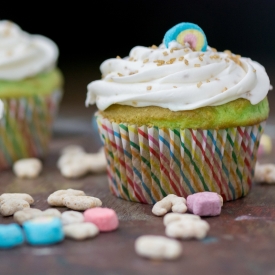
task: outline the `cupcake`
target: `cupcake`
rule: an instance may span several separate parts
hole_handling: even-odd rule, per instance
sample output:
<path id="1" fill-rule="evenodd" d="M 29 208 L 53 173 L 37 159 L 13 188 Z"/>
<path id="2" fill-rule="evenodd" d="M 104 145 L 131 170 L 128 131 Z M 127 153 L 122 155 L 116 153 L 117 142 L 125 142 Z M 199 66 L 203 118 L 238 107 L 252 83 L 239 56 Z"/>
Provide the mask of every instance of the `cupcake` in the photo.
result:
<path id="1" fill-rule="evenodd" d="M 121 198 L 137 202 L 153 204 L 169 194 L 174 194 L 185 197 L 193 193 L 205 191 L 218 192 L 226 202 L 247 195 L 251 187 L 259 142 L 269 113 L 267 94 L 270 88 L 270 82 L 263 66 L 249 58 L 245 58 L 227 51 L 219 52 L 207 44 L 206 36 L 200 27 L 191 23 L 180 23 L 166 32 L 162 43 L 158 46 L 147 47 L 137 46 L 132 49 L 128 57 L 108 59 L 101 64 L 102 79 L 91 82 L 88 86 L 86 105 L 97 103 L 98 110 L 96 115 L 100 137 L 103 141 L 108 163 L 108 179 L 111 192 Z"/>
<path id="2" fill-rule="evenodd" d="M 0 121 L 0 170 L 10 167 L 17 159 L 33 157 L 42 158 L 47 154 L 49 142 L 51 138 L 53 121 L 56 115 L 62 94 L 63 84 L 63 77 L 60 71 L 56 66 L 59 51 L 56 45 L 52 40 L 40 35 L 31 35 L 25 32 L 17 25 L 11 21 L 1 20 L 0 25 L 0 98 L 4 105 L 4 111 L 2 119 Z"/>

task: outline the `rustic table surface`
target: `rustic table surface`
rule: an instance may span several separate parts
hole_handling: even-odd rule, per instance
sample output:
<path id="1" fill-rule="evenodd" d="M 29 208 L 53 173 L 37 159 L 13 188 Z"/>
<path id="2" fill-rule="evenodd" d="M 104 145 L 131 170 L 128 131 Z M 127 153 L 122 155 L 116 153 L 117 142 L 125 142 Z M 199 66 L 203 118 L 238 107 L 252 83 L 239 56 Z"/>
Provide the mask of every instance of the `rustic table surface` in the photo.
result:
<path id="1" fill-rule="evenodd" d="M 78 275 L 93 274 L 132 274 L 202 274 L 206 275 L 211 274 L 275 274 L 275 185 L 253 183 L 252 190 L 246 197 L 230 202 L 225 202 L 220 216 L 203 218 L 210 224 L 210 230 L 208 236 L 200 241 L 196 240 L 182 241 L 183 254 L 179 259 L 172 261 L 165 261 L 147 260 L 136 255 L 134 248 L 134 243 L 137 237 L 146 234 L 161 235 L 165 236 L 162 218 L 152 215 L 152 206 L 130 202 L 114 197 L 109 191 L 106 173 L 98 174 L 90 174 L 79 179 L 67 179 L 62 176 L 56 166 L 60 151 L 65 145 L 76 144 L 81 145 L 89 152 L 96 152 L 101 146 L 93 115 L 95 107 L 85 108 L 84 104 L 87 84 L 92 80 L 100 77 L 97 66 L 94 70 L 82 66 L 81 69 L 73 70 L 68 69 L 64 71 L 66 81 L 65 88 L 65 93 L 54 128 L 53 137 L 50 147 L 49 154 L 43 161 L 44 166 L 42 174 L 36 180 L 24 180 L 16 178 L 10 169 L 0 173 L 0 194 L 6 192 L 22 192 L 31 194 L 35 200 L 33 207 L 43 210 L 48 209 L 47 198 L 55 190 L 71 188 L 84 190 L 86 194 L 100 198 L 103 202 L 103 206 L 112 208 L 117 212 L 120 222 L 119 227 L 116 231 L 108 233 L 101 233 L 95 238 L 79 242 L 67 239 L 59 244 L 48 246 L 31 246 L 27 244 L 8 250 L 0 250 L 0 274 L 28 274 L 43 275 L 68 274 Z M 275 137 L 275 114 L 272 108 L 273 96 L 270 92 L 269 98 L 271 107 L 270 117 L 267 122 L 265 133 Z M 271 153 L 258 159 L 261 163 L 275 162 L 275 139 L 273 138 L 273 148 Z M 0 223 L 5 224 L 13 222 L 13 217 L 0 217 Z M 68 208 L 56 208 L 62 212 Z"/>

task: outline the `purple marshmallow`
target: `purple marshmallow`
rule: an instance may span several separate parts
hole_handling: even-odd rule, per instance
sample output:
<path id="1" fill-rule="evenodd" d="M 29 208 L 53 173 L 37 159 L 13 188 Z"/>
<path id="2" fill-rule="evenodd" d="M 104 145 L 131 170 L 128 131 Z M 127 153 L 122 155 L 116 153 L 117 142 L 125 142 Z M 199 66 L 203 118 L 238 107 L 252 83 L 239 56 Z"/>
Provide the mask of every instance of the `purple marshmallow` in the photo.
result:
<path id="1" fill-rule="evenodd" d="M 196 215 L 203 216 L 215 216 L 220 215 L 221 211 L 222 203 L 222 197 L 218 194 L 214 192 L 200 192 L 188 196 L 187 199 L 187 205 L 188 211 Z"/>

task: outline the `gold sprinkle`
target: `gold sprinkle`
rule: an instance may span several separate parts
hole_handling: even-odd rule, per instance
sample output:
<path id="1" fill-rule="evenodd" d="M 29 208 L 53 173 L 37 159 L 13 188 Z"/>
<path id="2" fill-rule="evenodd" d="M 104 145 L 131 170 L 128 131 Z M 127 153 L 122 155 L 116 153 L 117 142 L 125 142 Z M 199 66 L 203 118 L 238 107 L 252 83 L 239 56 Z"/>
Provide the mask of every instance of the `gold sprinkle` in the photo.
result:
<path id="1" fill-rule="evenodd" d="M 219 78 L 215 78 L 215 80 L 219 81 L 220 79 Z"/>
<path id="2" fill-rule="evenodd" d="M 148 59 L 146 59 L 142 62 L 145 63 L 146 63 L 150 60 Z"/>
<path id="3" fill-rule="evenodd" d="M 117 75 L 121 77 L 125 75 L 122 74 L 120 73 L 116 73 L 119 74 Z"/>
<path id="4" fill-rule="evenodd" d="M 179 61 L 185 60 L 184 59 L 184 57 L 182 55 L 180 58 L 179 56 Z"/>
<path id="5" fill-rule="evenodd" d="M 186 65 L 189 65 L 189 62 L 186 58 L 184 61 Z"/>
<path id="6" fill-rule="evenodd" d="M 202 82 L 198 82 L 200 83 L 197 83 L 197 87 L 200 88 L 202 84 Z"/>
<path id="7" fill-rule="evenodd" d="M 157 60 L 153 62 L 158 64 L 156 65 L 159 66 L 160 66 L 164 64 L 166 62 L 163 60 Z"/>
<path id="8" fill-rule="evenodd" d="M 190 49 L 186 48 L 185 47 L 184 52 L 189 52 L 189 50 Z"/>
<path id="9" fill-rule="evenodd" d="M 208 79 L 205 81 L 208 83 L 211 81 Z"/>
<path id="10" fill-rule="evenodd" d="M 199 60 L 202 61 L 203 61 L 203 59 L 200 55 L 199 57 Z"/>
<path id="11" fill-rule="evenodd" d="M 217 49 L 212 47 L 213 48 L 211 48 L 213 52 L 217 52 Z"/>
<path id="12" fill-rule="evenodd" d="M 171 58 L 170 60 L 165 63 L 167 64 L 173 64 L 175 62 L 176 58 Z"/>
<path id="13" fill-rule="evenodd" d="M 256 70 L 256 69 L 254 69 L 253 71 L 255 74 Z"/>
<path id="14" fill-rule="evenodd" d="M 120 56 L 116 56 L 117 59 L 121 59 L 121 57 Z"/>
<path id="15" fill-rule="evenodd" d="M 138 73 L 138 71 L 133 71 L 135 72 L 130 72 L 129 75 L 132 75 Z"/>
<path id="16" fill-rule="evenodd" d="M 219 55 L 216 54 L 209 57 L 212 59 L 219 59 L 220 58 Z"/>
<path id="17" fill-rule="evenodd" d="M 229 55 L 233 54 L 232 53 L 230 50 L 226 50 L 223 52 Z"/>
<path id="18" fill-rule="evenodd" d="M 132 101 L 132 104 L 135 106 L 137 106 L 137 102 L 136 101 Z"/>
<path id="19" fill-rule="evenodd" d="M 173 86 L 173 88 L 177 88 L 177 86 Z"/>
<path id="20" fill-rule="evenodd" d="M 163 51 L 163 55 L 166 56 L 169 54 L 165 51 L 164 53 Z"/>
<path id="21" fill-rule="evenodd" d="M 151 48 L 153 49 L 157 49 L 159 48 L 155 45 L 152 45 Z"/>
<path id="22" fill-rule="evenodd" d="M 129 61 L 131 61 L 135 58 L 131 57 L 130 56 Z"/>
<path id="23" fill-rule="evenodd" d="M 151 90 L 152 88 L 152 86 L 147 86 L 147 90 Z"/>
<path id="24" fill-rule="evenodd" d="M 227 87 L 223 87 L 225 88 L 221 91 L 224 92 L 227 90 Z"/>
<path id="25" fill-rule="evenodd" d="M 241 59 L 241 55 L 235 55 L 235 57 L 239 59 L 240 57 Z"/>
<path id="26" fill-rule="evenodd" d="M 202 53 L 200 54 L 198 55 L 202 57 L 204 56 L 204 53 Z"/>
<path id="27" fill-rule="evenodd" d="M 226 57 L 225 60 L 226 62 L 230 62 L 229 61 Z"/>
<path id="28" fill-rule="evenodd" d="M 179 50 L 179 48 L 175 47 L 173 48 L 172 49 L 171 47 L 170 52 L 173 53 L 173 51 Z"/>
<path id="29" fill-rule="evenodd" d="M 200 67 L 202 65 L 198 64 L 194 64 L 194 67 Z"/>

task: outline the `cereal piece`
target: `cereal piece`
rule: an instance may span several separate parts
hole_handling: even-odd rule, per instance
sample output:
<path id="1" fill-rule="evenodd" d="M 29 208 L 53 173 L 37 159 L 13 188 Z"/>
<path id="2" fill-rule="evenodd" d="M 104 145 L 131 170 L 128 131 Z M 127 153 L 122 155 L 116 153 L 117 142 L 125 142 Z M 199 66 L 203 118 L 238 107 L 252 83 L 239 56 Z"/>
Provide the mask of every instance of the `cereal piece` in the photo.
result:
<path id="1" fill-rule="evenodd" d="M 182 220 L 169 223 L 166 227 L 165 232 L 168 237 L 178 238 L 187 239 L 193 238 L 202 239 L 206 236 L 210 228 L 209 224 L 205 221 L 200 219 L 201 220 L 194 220 L 191 219 L 183 221 Z"/>
<path id="2" fill-rule="evenodd" d="M 48 204 L 52 206 L 64 206 L 62 200 L 65 195 L 83 196 L 87 195 L 81 190 L 69 189 L 65 190 L 60 190 L 56 191 L 49 196 L 47 200 Z"/>
<path id="3" fill-rule="evenodd" d="M 135 244 L 135 250 L 137 254 L 143 257 L 149 258 L 151 259 L 164 260 L 162 259 L 172 260 L 178 258 L 182 253 L 182 249 L 181 244 L 179 241 L 167 238 L 168 237 L 149 235 L 144 235 L 136 239 Z"/>
<path id="4" fill-rule="evenodd" d="M 81 151 L 74 154 L 66 154 L 62 155 L 58 161 L 57 165 L 60 170 L 61 174 L 65 177 L 70 178 L 78 178 L 85 175 L 90 172 L 97 173 L 99 173 L 107 170 L 107 162 L 103 148 L 101 148 L 97 153 L 93 153 L 89 154 L 86 153 Z"/>
<path id="5" fill-rule="evenodd" d="M 87 159 L 88 164 L 89 162 L 89 171 L 93 173 L 100 173 L 106 171 L 107 167 L 107 162 L 103 146 L 97 153 L 93 154 L 88 154 Z"/>
<path id="6" fill-rule="evenodd" d="M 254 178 L 255 182 L 259 183 L 263 183 L 274 184 L 275 182 L 275 165 L 273 164 L 259 164 L 257 161 L 255 168 Z"/>
<path id="7" fill-rule="evenodd" d="M 58 217 L 60 218 L 61 216 L 61 212 L 59 210 L 52 208 L 50 208 L 45 210 L 38 216 L 47 216 L 54 217 Z"/>
<path id="8" fill-rule="evenodd" d="M 0 197 L 0 206 L 4 200 L 9 200 L 7 199 L 15 198 L 22 199 L 28 202 L 30 205 L 33 204 L 34 200 L 29 194 L 23 193 L 3 193 Z"/>
<path id="9" fill-rule="evenodd" d="M 99 229 L 99 230 L 103 232 L 112 231 L 118 228 L 119 224 L 118 218 L 116 213 L 113 209 L 107 208 L 96 207 L 96 208 L 85 210 L 84 215 L 85 222 L 90 222 L 95 224 Z"/>
<path id="10" fill-rule="evenodd" d="M 72 157 L 70 157 L 70 161 L 62 164 L 60 167 L 60 171 L 63 176 L 67 178 L 77 178 L 81 177 L 85 175 L 89 172 L 89 161 L 87 157 L 87 154 L 82 154 L 80 155 L 76 155 Z"/>
<path id="11" fill-rule="evenodd" d="M 16 176 L 20 178 L 24 178 L 31 179 L 38 177 L 42 170 L 42 163 L 39 159 L 33 158 L 28 158 L 24 159 L 21 159 L 17 161 L 13 164 L 13 170 Z"/>
<path id="12" fill-rule="evenodd" d="M 85 155 L 86 154 L 85 151 L 79 150 L 68 150 L 70 151 L 65 150 L 66 153 L 62 154 L 59 158 L 57 162 L 57 166 L 60 170 L 64 165 L 66 165 L 74 161 L 74 158 Z"/>
<path id="13" fill-rule="evenodd" d="M 166 226 L 171 223 L 177 221 L 195 220 L 199 220 L 201 219 L 200 216 L 191 214 L 183 213 L 185 214 L 175 213 L 169 213 L 164 216 L 163 221 L 164 225 Z"/>
<path id="14" fill-rule="evenodd" d="M 85 153 L 85 152 L 84 148 L 78 145 L 69 145 L 65 147 L 64 147 L 61 152 L 61 155 L 68 154 L 72 154 L 70 155 L 81 153 Z"/>
<path id="15" fill-rule="evenodd" d="M 85 239 L 94 237 L 99 234 L 99 230 L 97 226 L 95 224 L 87 222 L 88 223 L 77 223 L 69 224 L 64 226 L 63 229 L 65 236 L 79 241 Z"/>
<path id="16" fill-rule="evenodd" d="M 97 207 L 102 205 L 102 203 L 100 199 L 94 197 L 88 196 L 81 196 L 67 195 L 63 197 L 62 201 L 64 206 L 74 210 L 81 211 L 88 210 L 86 209 Z"/>
<path id="17" fill-rule="evenodd" d="M 30 206 L 28 202 L 22 199 L 18 198 L 10 198 L 10 199 L 2 201 L 2 203 L 0 207 L 0 213 L 4 216 L 8 216 L 12 215 L 16 212 L 25 208 L 30 208 Z"/>
<path id="18" fill-rule="evenodd" d="M 24 237 L 23 232 L 20 226 L 16 224 L 10 224 L 6 225 L 2 224 L 0 226 L 0 248 L 10 248 L 21 245 L 24 241 Z"/>
<path id="19" fill-rule="evenodd" d="M 64 235 L 62 227 L 62 224 L 60 219 L 55 217 L 38 217 L 23 223 L 23 227 L 25 234 L 27 242 L 32 245 L 47 245 L 54 244 L 60 242 L 64 239 Z"/>
<path id="20" fill-rule="evenodd" d="M 61 218 L 62 224 L 65 225 L 77 223 L 83 223 L 84 221 L 84 215 L 82 213 L 75 211 L 66 211 L 62 213 Z"/>
<path id="21" fill-rule="evenodd" d="M 158 216 L 162 216 L 166 214 L 168 212 L 172 210 L 172 212 L 179 213 L 184 213 L 187 211 L 186 202 L 185 198 L 181 197 L 179 197 L 173 194 L 169 194 L 164 198 L 156 203 L 153 207 L 152 210 L 153 214 L 157 215 Z"/>
<path id="22" fill-rule="evenodd" d="M 37 217 L 42 214 L 42 211 L 38 209 L 34 208 L 25 208 L 22 210 L 16 211 L 13 216 L 15 221 L 21 225 L 26 221 L 31 219 Z"/>
<path id="23" fill-rule="evenodd" d="M 223 201 L 222 197 L 218 194 L 214 192 L 200 192 L 188 196 L 187 199 L 187 205 L 188 211 L 194 214 L 201 216 L 215 216 L 220 215 L 223 202 Z"/>

